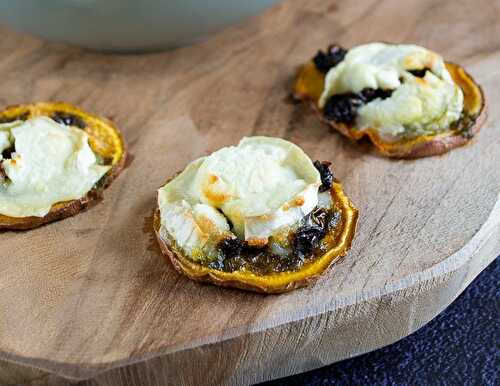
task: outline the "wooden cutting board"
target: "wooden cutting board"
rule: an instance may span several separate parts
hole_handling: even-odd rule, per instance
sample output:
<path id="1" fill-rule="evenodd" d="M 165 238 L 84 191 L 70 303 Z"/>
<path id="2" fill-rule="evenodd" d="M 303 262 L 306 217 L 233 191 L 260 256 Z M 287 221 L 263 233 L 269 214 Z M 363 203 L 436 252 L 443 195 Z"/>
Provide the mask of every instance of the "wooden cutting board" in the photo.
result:
<path id="1" fill-rule="evenodd" d="M 0 28 L 0 105 L 43 100 L 63 100 L 114 119 L 122 129 L 135 159 L 106 193 L 104 202 L 83 214 L 33 231 L 0 233 L 0 383 L 66 384 L 67 380 L 94 378 L 88 385 L 154 385 L 247 384 L 312 369 L 389 344 L 415 331 L 443 310 L 500 252 L 500 111 L 496 105 L 500 97 L 500 3 L 489 1 L 317 1 L 287 1 L 256 18 L 227 30 L 198 45 L 165 53 L 133 56 L 103 55 L 47 43 Z M 191 160 L 237 141 L 244 135 L 277 135 L 299 144 L 313 159 L 332 160 L 335 173 L 360 211 L 359 230 L 351 252 L 312 287 L 279 296 L 267 296 L 197 284 L 176 273 L 161 257 L 151 231 L 156 188 Z M 483 86 L 489 105 L 489 119 L 473 144 L 439 157 L 410 161 L 381 159 L 367 144 L 357 145 L 328 130 L 303 106 L 289 103 L 288 96 L 297 67 L 332 40 L 347 46 L 375 40 L 418 43 L 442 53 L 448 60 L 463 64 Z"/>

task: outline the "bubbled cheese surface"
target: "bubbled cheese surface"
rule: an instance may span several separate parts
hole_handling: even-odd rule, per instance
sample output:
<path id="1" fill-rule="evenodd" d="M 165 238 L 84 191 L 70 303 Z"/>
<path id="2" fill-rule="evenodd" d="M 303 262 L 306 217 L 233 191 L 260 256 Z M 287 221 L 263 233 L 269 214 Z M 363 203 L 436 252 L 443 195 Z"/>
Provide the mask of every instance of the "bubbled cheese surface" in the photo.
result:
<path id="1" fill-rule="evenodd" d="M 365 88 L 393 90 L 391 97 L 383 100 L 378 98 L 359 108 L 355 126 L 359 129 L 372 128 L 378 130 L 380 134 L 387 136 L 418 135 L 448 129 L 451 124 L 460 118 L 463 107 L 463 92 L 453 81 L 441 56 L 420 46 L 412 45 L 398 45 L 379 43 L 372 43 L 352 48 L 341 62 L 326 74 L 324 89 L 318 104 L 322 109 L 329 97 L 333 95 L 349 93 L 358 93 Z M 429 69 L 422 78 L 413 75 L 410 70 Z"/>
<path id="2" fill-rule="evenodd" d="M 242 139 L 238 146 L 227 147 L 194 161 L 186 167 L 184 171 L 159 190 L 158 199 L 161 216 L 161 227 L 160 231 L 171 237 L 193 258 L 206 258 L 206 252 L 199 252 L 207 245 L 212 245 L 223 237 L 234 235 L 256 245 L 265 245 L 270 235 L 279 228 L 295 223 L 311 211 L 318 204 L 318 188 L 321 183 L 319 174 L 309 158 L 299 147 L 287 141 L 275 138 L 263 137 L 251 137 Z"/>
<path id="3" fill-rule="evenodd" d="M 6 124 L 0 125 L 0 149 L 5 150 L 14 145 L 15 151 L 10 158 L 0 160 L 4 172 L 7 177 L 0 182 L 0 214 L 13 217 L 45 216 L 55 203 L 81 198 L 89 192 L 97 181 L 109 170 L 110 166 L 101 166 L 97 164 L 95 156 L 88 143 L 88 136 L 83 130 L 60 124 L 47 117 L 38 117 L 25 121 L 18 121 Z"/>

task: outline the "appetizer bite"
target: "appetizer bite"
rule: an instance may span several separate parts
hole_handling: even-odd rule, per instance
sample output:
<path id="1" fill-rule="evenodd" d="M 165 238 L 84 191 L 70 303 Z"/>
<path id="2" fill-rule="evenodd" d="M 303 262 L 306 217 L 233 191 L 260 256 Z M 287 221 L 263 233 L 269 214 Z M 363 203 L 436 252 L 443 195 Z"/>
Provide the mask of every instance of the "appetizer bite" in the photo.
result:
<path id="1" fill-rule="evenodd" d="M 158 207 L 155 214 L 154 227 L 161 249 L 177 270 L 194 280 L 266 293 L 286 292 L 308 284 L 326 270 L 333 262 L 348 251 L 354 236 L 357 219 L 357 211 L 343 191 L 342 186 L 333 176 L 328 162 L 314 162 L 297 146 L 282 139 L 266 137 L 242 138 L 238 146 L 226 147 L 192 162 L 179 174 L 166 183 L 158 192 Z"/>
<path id="2" fill-rule="evenodd" d="M 336 45 L 329 46 L 326 52 L 319 51 L 315 57 L 301 68 L 294 86 L 294 94 L 296 98 L 309 102 L 321 120 L 347 137 L 358 140 L 367 135 L 380 153 L 388 157 L 405 158 L 415 158 L 441 154 L 467 143 L 479 130 L 486 116 L 484 96 L 480 87 L 460 66 L 446 62 L 437 54 L 420 46 L 397 44 L 373 43 L 358 46 L 348 50 Z"/>
<path id="3" fill-rule="evenodd" d="M 52 221 L 75 215 L 100 199 L 103 191 L 123 168 L 126 155 L 124 142 L 118 129 L 108 120 L 86 113 L 66 103 L 37 103 L 10 107 L 0 113 L 0 229 L 30 229 Z"/>

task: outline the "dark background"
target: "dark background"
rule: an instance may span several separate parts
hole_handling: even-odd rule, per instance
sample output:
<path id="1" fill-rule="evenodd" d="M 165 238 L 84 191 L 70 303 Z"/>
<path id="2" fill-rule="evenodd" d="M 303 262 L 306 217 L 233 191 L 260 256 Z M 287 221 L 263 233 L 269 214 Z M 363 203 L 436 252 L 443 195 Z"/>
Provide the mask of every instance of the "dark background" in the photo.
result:
<path id="1" fill-rule="evenodd" d="M 456 300 L 443 312 L 425 326 L 405 339 L 373 352 L 305 373 L 264 383 L 260 386 L 309 385 L 313 386 L 326 385 L 361 385 L 365 386 L 382 385 L 470 385 L 493 386 L 500 385 L 500 322 L 499 318 L 500 304 L 500 269 L 497 258 L 486 270 L 482 272 Z"/>

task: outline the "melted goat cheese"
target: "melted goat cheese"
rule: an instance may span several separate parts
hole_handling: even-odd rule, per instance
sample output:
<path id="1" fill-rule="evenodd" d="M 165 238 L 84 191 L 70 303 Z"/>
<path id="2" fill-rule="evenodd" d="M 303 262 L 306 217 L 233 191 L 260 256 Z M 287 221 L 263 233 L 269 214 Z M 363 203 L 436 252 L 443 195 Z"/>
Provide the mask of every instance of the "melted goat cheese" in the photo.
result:
<path id="1" fill-rule="evenodd" d="M 329 71 L 325 79 L 324 89 L 318 104 L 322 109 L 329 97 L 337 94 L 358 93 L 365 88 L 394 90 L 392 96 L 383 100 L 378 98 L 359 108 L 355 126 L 359 129 L 372 128 L 378 130 L 380 134 L 390 137 L 418 135 L 448 129 L 451 123 L 459 119 L 463 108 L 463 94 L 459 86 L 454 83 L 446 67 L 442 57 L 431 51 L 415 45 L 396 45 L 380 43 L 372 43 L 353 48 L 348 52 L 343 61 Z M 409 70 L 429 69 L 423 78 L 415 77 Z"/>
<path id="2" fill-rule="evenodd" d="M 166 236 L 170 235 L 187 254 L 194 259 L 207 258 L 206 253 L 199 253 L 207 245 L 212 245 L 222 237 L 234 234 L 238 237 L 256 245 L 264 245 L 276 229 L 295 223 L 312 211 L 318 202 L 318 189 L 321 183 L 319 174 L 307 155 L 296 145 L 281 139 L 264 137 L 243 138 L 239 145 L 223 148 L 206 157 L 194 161 L 187 166 L 184 171 L 159 190 L 158 199 L 161 217 L 160 233 Z"/>
<path id="3" fill-rule="evenodd" d="M 0 162 L 7 177 L 0 185 L 0 214 L 15 217 L 37 216 L 44 217 L 55 203 L 81 198 L 87 194 L 101 177 L 109 170 L 111 166 L 101 166 L 96 163 L 96 158 L 88 143 L 88 136 L 83 130 L 60 124 L 47 117 L 36 117 L 23 122 L 15 122 L 0 126 L 0 133 L 8 133 L 8 136 L 0 134 L 0 147 L 8 148 L 14 145 L 15 151 L 10 159 L 5 159 Z M 1 138 L 7 138 L 9 143 L 5 144 Z"/>

